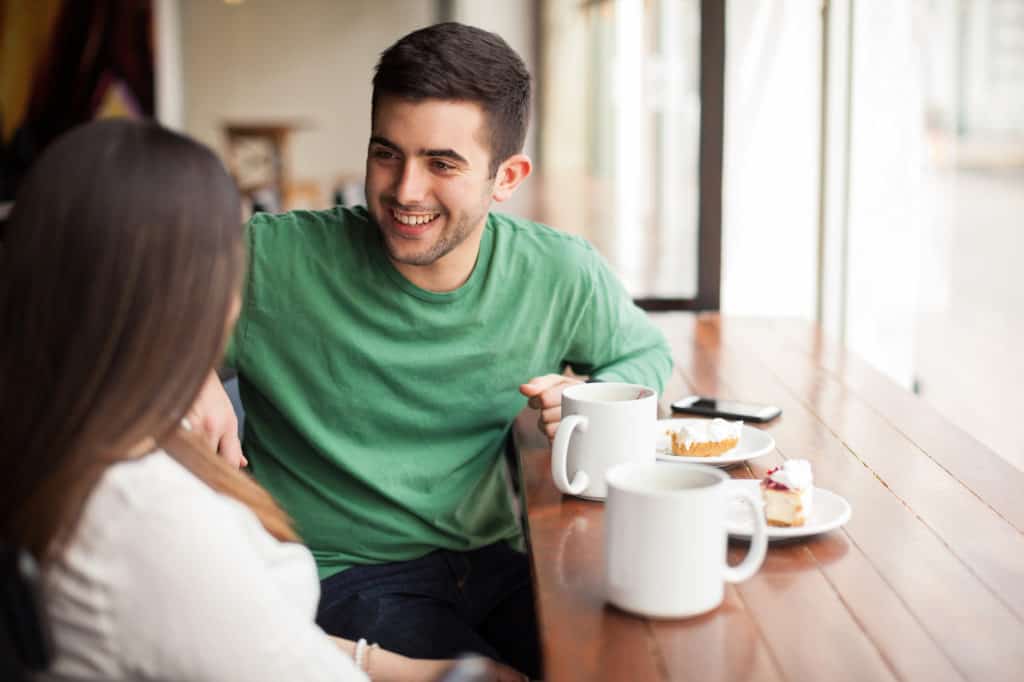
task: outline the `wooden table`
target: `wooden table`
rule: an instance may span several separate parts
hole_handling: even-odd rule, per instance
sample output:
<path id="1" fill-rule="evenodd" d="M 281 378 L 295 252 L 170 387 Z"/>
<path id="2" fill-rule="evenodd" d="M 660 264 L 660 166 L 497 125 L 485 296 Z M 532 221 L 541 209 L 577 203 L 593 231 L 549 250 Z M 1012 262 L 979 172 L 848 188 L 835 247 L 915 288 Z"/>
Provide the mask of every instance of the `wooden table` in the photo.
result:
<path id="1" fill-rule="evenodd" d="M 1024 475 L 909 393 L 824 337 L 814 325 L 802 321 L 744 320 L 676 313 L 652 315 L 674 348 L 675 370 L 661 405 L 690 392 L 779 404 L 784 416 L 765 427 L 776 440 L 776 451 L 729 471 L 735 477 L 757 477 L 786 458 L 807 458 L 813 465 L 817 485 L 842 494 L 852 504 L 853 516 L 844 529 L 790 544 L 771 545 L 761 571 L 748 582 L 726 588 L 725 602 L 714 612 L 690 620 L 656 621 L 630 615 L 604 604 L 603 505 L 560 495 L 551 483 L 548 447 L 525 435 L 535 430 L 530 415 L 523 414 L 518 429 L 526 524 L 532 557 L 546 680 L 550 682 L 616 680 L 813 680 L 817 681 L 952 680 L 1024 680 Z M 730 561 L 735 563 L 747 549 L 743 543 L 730 543 Z"/>

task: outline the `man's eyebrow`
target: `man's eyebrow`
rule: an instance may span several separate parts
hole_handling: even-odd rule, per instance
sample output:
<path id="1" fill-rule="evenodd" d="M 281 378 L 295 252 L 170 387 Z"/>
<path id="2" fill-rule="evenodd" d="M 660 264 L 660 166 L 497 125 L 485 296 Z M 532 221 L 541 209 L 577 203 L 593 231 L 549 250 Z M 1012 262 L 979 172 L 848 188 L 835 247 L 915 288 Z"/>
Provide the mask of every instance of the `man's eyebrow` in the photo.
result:
<path id="1" fill-rule="evenodd" d="M 419 152 L 419 156 L 434 157 L 438 157 L 447 158 L 458 162 L 467 165 L 469 164 L 468 160 L 454 150 L 452 149 L 426 149 Z"/>
<path id="2" fill-rule="evenodd" d="M 424 149 L 419 151 L 417 155 L 423 157 L 436 157 L 447 158 L 465 165 L 469 165 L 468 160 L 453 149 L 447 148 L 445 149 Z M 369 140 L 370 144 L 377 144 L 401 153 L 402 151 L 399 146 L 384 137 L 378 136 L 371 136 Z"/>
<path id="3" fill-rule="evenodd" d="M 379 136 L 371 136 L 369 140 L 370 144 L 378 144 L 387 147 L 396 151 L 401 151 L 399 147 L 394 143 L 387 139 Z"/>

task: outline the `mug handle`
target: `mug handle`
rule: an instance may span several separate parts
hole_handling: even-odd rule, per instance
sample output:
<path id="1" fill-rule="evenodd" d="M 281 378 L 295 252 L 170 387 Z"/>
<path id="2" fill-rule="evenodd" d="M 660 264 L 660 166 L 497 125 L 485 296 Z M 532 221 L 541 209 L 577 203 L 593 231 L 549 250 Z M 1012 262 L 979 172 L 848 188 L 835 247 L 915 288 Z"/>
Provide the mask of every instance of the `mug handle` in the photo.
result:
<path id="1" fill-rule="evenodd" d="M 570 415 L 563 418 L 556 432 L 552 447 L 551 466 L 552 477 L 556 486 L 563 494 L 580 495 L 589 484 L 589 476 L 582 470 L 576 471 L 570 484 L 567 473 L 567 458 L 569 441 L 573 431 L 577 428 L 582 432 L 586 431 L 589 423 L 587 417 L 579 415 Z"/>
<path id="2" fill-rule="evenodd" d="M 754 531 L 749 550 L 741 563 L 735 566 L 725 565 L 723 575 L 725 582 L 736 583 L 747 580 L 755 574 L 762 564 L 766 554 L 767 544 L 767 526 L 760 499 L 748 490 L 738 490 L 730 494 L 730 499 L 737 499 L 743 501 L 747 506 L 753 518 L 754 524 Z"/>

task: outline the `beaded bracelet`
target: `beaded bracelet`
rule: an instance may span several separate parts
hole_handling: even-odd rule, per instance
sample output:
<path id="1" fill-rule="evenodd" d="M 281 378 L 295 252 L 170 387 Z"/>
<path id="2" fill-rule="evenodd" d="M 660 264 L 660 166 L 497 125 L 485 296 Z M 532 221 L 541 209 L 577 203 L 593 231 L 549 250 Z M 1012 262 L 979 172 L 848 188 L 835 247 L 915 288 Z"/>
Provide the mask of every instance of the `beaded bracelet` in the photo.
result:
<path id="1" fill-rule="evenodd" d="M 365 638 L 360 638 L 356 644 L 354 654 L 354 659 L 357 666 L 361 671 L 365 672 L 365 661 L 368 642 Z"/>
<path id="2" fill-rule="evenodd" d="M 370 643 L 365 652 L 364 661 L 365 666 L 364 671 L 369 679 L 370 678 L 372 682 L 372 676 L 370 675 L 371 669 L 371 653 L 376 650 L 380 648 L 378 643 Z"/>
<path id="3" fill-rule="evenodd" d="M 369 660 L 369 656 L 371 652 L 380 648 L 377 643 L 369 644 L 365 638 L 360 638 L 356 644 L 354 655 L 355 662 L 358 668 L 369 676 L 370 669 Z"/>

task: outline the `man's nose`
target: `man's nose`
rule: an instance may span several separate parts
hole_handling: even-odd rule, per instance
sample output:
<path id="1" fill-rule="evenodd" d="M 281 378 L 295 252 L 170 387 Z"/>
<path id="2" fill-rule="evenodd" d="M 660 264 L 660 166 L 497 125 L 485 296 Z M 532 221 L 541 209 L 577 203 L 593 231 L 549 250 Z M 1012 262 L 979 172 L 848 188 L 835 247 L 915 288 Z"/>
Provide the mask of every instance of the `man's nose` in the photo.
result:
<path id="1" fill-rule="evenodd" d="M 394 190 L 396 200 L 400 205 L 411 206 L 421 203 L 425 198 L 427 191 L 428 184 L 425 171 L 413 159 L 404 163 L 400 175 L 397 179 L 397 185 Z"/>

